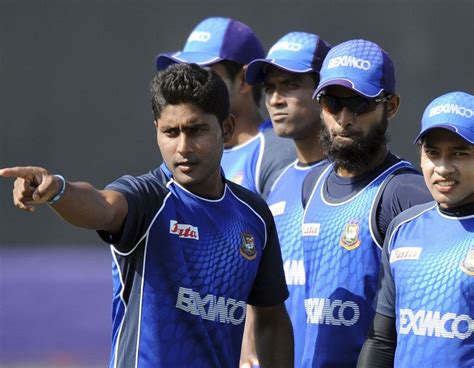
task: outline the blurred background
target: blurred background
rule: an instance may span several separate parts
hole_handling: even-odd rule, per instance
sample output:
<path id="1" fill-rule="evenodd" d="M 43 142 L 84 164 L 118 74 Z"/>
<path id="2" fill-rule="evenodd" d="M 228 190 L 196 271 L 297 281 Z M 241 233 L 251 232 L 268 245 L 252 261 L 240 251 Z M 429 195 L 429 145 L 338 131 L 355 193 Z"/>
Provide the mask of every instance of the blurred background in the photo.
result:
<path id="1" fill-rule="evenodd" d="M 155 71 L 154 60 L 156 53 L 181 49 L 188 35 L 198 22 L 209 16 L 228 16 L 249 24 L 260 38 L 266 49 L 285 33 L 292 31 L 314 32 L 333 44 L 356 38 L 364 38 L 376 42 L 390 54 L 396 66 L 398 92 L 402 99 L 401 108 L 390 124 L 391 150 L 414 162 L 418 161 L 416 148 L 411 145 L 423 110 L 432 99 L 448 91 L 459 90 L 474 94 L 474 28 L 472 20 L 474 0 L 248 0 L 230 1 L 154 0 L 0 0 L 0 167 L 23 165 L 40 165 L 71 180 L 87 181 L 100 188 L 122 174 L 139 174 L 158 166 L 161 160 L 156 144 L 148 91 L 149 83 Z M 104 367 L 108 363 L 111 323 L 111 259 L 108 246 L 100 241 L 94 232 L 79 230 L 65 224 L 47 207 L 39 208 L 33 214 L 16 211 L 11 202 L 12 179 L 0 179 L 0 367 Z"/>

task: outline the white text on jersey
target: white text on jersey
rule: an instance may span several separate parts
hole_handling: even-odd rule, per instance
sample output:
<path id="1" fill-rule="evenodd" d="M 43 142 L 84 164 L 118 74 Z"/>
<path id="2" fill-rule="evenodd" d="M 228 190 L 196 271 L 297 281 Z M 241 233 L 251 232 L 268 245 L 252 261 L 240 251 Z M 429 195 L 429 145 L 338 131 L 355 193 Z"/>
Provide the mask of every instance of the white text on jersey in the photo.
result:
<path id="1" fill-rule="evenodd" d="M 463 340 L 470 337 L 474 329 L 474 320 L 468 315 L 458 315 L 454 313 L 446 313 L 442 315 L 437 311 L 428 311 L 422 310 L 414 311 L 410 309 L 400 309 L 400 320 L 399 333 L 408 335 L 408 334 L 412 333 L 419 336 L 431 336 L 447 338 L 451 339 L 456 338 Z"/>
<path id="2" fill-rule="evenodd" d="M 304 301 L 307 317 L 307 323 L 318 324 L 324 324 L 338 326 L 352 326 L 359 320 L 360 314 L 359 306 L 355 302 L 351 301 L 334 300 L 319 298 L 311 298 Z"/>
<path id="3" fill-rule="evenodd" d="M 284 269 L 286 281 L 287 285 L 305 285 L 305 277 L 304 260 L 286 260 L 284 263 Z"/>
<path id="4" fill-rule="evenodd" d="M 189 288 L 180 287 L 178 293 L 176 304 L 176 308 L 180 309 L 193 315 L 199 316 L 203 319 L 223 323 L 231 323 L 234 325 L 239 325 L 244 321 L 246 314 L 246 301 L 237 301 L 231 298 L 219 297 L 209 294 L 203 297 L 198 293 Z"/>

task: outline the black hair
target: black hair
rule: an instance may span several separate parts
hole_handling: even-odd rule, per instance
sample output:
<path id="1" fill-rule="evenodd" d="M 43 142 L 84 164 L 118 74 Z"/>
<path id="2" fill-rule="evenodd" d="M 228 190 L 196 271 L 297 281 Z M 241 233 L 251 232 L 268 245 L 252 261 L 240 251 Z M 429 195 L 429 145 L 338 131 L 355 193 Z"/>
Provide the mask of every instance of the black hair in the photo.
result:
<path id="1" fill-rule="evenodd" d="M 190 103 L 199 108 L 204 112 L 215 115 L 221 127 L 223 122 L 229 115 L 229 96 L 227 88 L 223 80 L 211 68 L 203 68 L 195 64 L 173 64 L 156 74 L 151 83 L 151 99 L 154 116 L 156 121 L 160 118 L 162 110 L 168 105 L 175 105 L 183 103 Z"/>
<path id="2" fill-rule="evenodd" d="M 315 72 L 308 72 L 307 74 L 313 79 L 314 83 L 314 88 L 315 90 L 320 81 L 320 77 L 319 73 Z"/>
<path id="3" fill-rule="evenodd" d="M 225 69 L 228 76 L 233 84 L 237 75 L 242 69 L 245 65 L 232 61 L 228 60 L 224 60 L 218 63 L 222 64 Z M 252 93 L 255 104 L 256 104 L 259 108 L 262 95 L 262 86 L 260 85 L 253 85 L 252 88 Z"/>

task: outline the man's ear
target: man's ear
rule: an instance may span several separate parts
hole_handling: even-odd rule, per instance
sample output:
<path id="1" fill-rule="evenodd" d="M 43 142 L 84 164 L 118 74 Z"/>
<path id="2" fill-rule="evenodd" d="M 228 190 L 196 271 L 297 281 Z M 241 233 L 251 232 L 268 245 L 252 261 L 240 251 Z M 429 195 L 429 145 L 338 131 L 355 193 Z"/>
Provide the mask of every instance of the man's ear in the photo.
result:
<path id="1" fill-rule="evenodd" d="M 239 93 L 243 94 L 252 93 L 252 87 L 251 85 L 247 83 L 245 76 L 248 65 L 244 65 L 239 72 L 238 72 L 234 81 L 239 87 Z"/>
<path id="2" fill-rule="evenodd" d="M 387 104 L 388 108 L 387 113 L 388 120 L 389 119 L 393 118 L 396 114 L 399 108 L 400 104 L 400 96 L 398 95 L 393 95 L 390 99 Z"/>
<path id="3" fill-rule="evenodd" d="M 228 143 L 232 138 L 235 126 L 235 118 L 233 114 L 231 114 L 223 121 L 222 125 L 222 129 L 223 139 L 224 143 Z"/>

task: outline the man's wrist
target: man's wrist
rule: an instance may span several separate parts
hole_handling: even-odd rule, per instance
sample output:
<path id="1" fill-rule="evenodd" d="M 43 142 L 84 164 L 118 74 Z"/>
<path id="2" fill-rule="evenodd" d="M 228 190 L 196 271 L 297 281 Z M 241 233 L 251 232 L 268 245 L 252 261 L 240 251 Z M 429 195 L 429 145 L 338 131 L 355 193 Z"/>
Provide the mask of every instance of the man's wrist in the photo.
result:
<path id="1" fill-rule="evenodd" d="M 52 205 L 59 201 L 63 196 L 65 191 L 66 186 L 66 182 L 65 178 L 61 175 L 55 174 L 57 175 L 53 175 L 53 176 L 61 181 L 61 186 L 59 192 L 52 198 L 47 202 L 49 204 L 47 205 Z"/>

